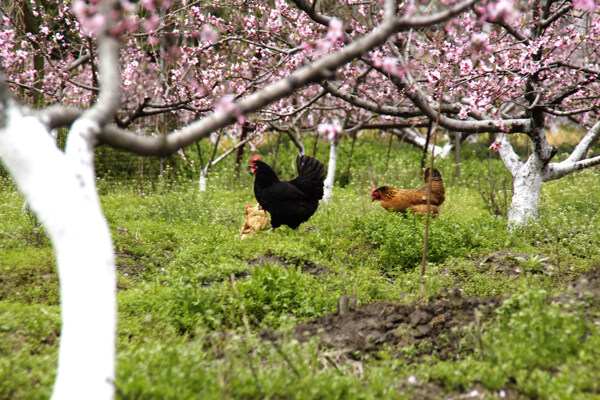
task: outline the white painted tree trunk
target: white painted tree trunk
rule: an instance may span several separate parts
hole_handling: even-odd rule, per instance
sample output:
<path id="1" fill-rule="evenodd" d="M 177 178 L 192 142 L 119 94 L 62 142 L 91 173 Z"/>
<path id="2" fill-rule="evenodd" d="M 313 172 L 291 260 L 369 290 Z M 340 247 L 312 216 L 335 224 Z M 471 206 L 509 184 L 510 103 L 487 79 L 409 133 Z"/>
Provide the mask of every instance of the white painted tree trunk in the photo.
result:
<path id="1" fill-rule="evenodd" d="M 514 150 L 506 134 L 497 134 L 496 139 L 496 147 L 505 165 L 513 177 L 513 194 L 508 212 L 508 223 L 509 229 L 518 226 L 526 224 L 529 220 L 537 218 L 539 200 L 544 179 L 542 174 L 543 164 L 533 153 L 524 164 Z"/>
<path id="2" fill-rule="evenodd" d="M 509 227 L 526 225 L 529 221 L 537 218 L 538 214 L 538 207 L 543 181 L 542 170 L 542 166 L 538 159 L 532 155 L 527 162 L 521 166 L 513 177 L 513 194 L 510 206 L 508 212 L 508 221 Z"/>
<path id="3" fill-rule="evenodd" d="M 339 142 L 335 139 L 331 141 L 330 148 L 330 153 L 326 178 L 324 182 L 324 195 L 323 199 L 325 203 L 329 203 L 331 200 L 334 183 L 337 160 L 338 148 Z"/>
<path id="4" fill-rule="evenodd" d="M 18 106 L 11 100 L 7 100 L 8 108 L 0 111 L 5 113 L 0 120 L 0 157 L 32 210 L 40 220 L 49 235 L 55 251 L 60 285 L 62 322 L 58 360 L 58 371 L 52 399 L 110 399 L 114 397 L 116 314 L 116 281 L 112 241 L 109 229 L 101 209 L 95 185 L 92 135 L 88 135 L 90 126 L 85 126 L 85 122 L 73 128 L 67 153 L 62 153 L 43 124 L 35 118 L 23 115 Z"/>
<path id="5" fill-rule="evenodd" d="M 527 161 L 523 163 L 512 147 L 506 134 L 497 134 L 496 143 L 500 155 L 505 165 L 513 177 L 513 195 L 508 213 L 508 219 L 509 229 L 518 226 L 526 225 L 530 220 L 537 218 L 539 202 L 543 183 L 561 178 L 570 173 L 600 164 L 600 156 L 585 159 L 588 151 L 600 136 L 600 122 L 597 122 L 586 134 L 584 138 L 577 144 L 568 158 L 560 162 L 544 164 L 536 152 L 530 155 Z"/>
<path id="6" fill-rule="evenodd" d="M 207 179 L 208 171 L 207 169 L 203 169 L 200 174 L 199 183 L 199 191 L 203 192 L 207 190 Z"/>

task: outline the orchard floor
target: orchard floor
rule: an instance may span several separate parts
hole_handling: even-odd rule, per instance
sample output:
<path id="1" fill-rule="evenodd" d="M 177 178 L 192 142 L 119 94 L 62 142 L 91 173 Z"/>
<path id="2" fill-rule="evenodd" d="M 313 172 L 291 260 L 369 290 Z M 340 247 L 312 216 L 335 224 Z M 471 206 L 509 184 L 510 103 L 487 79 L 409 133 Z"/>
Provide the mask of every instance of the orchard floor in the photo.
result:
<path id="1" fill-rule="evenodd" d="M 476 332 L 481 329 L 481 323 L 493 315 L 493 310 L 502 304 L 503 299 L 498 297 L 462 297 L 459 289 L 448 290 L 442 289 L 438 298 L 433 301 L 410 305 L 379 302 L 362 307 L 354 307 L 350 298 L 341 299 L 337 312 L 324 315 L 318 318 L 301 323 L 294 328 L 294 335 L 298 340 L 305 341 L 317 337 L 325 355 L 326 362 L 336 369 L 350 366 L 358 375 L 362 372 L 364 356 L 377 356 L 377 352 L 385 349 L 408 363 L 419 362 L 424 358 L 433 355 L 442 360 L 455 360 L 459 347 L 468 327 Z M 596 305 L 600 302 L 600 265 L 569 283 L 570 290 L 564 291 L 568 294 L 548 300 L 555 302 L 566 302 L 576 299 L 593 298 Z M 492 273 L 502 274 L 509 277 L 515 274 L 515 257 L 528 257 L 523 253 L 518 254 L 503 250 L 475 261 Z M 404 382 L 417 399 L 433 399 L 446 398 L 449 394 L 444 388 L 433 383 Z M 264 340 L 274 341 L 279 339 L 276 333 L 266 330 L 260 334 Z M 509 399 L 523 398 L 518 392 L 507 388 L 503 396 Z M 305 272 L 323 274 L 327 272 L 315 266 L 310 266 Z M 470 398 L 470 393 L 454 393 L 452 398 Z M 265 259 L 270 262 L 279 261 L 270 257 Z M 482 386 L 478 392 L 485 393 L 486 389 Z M 413 349 L 408 353 L 402 350 L 408 348 Z"/>

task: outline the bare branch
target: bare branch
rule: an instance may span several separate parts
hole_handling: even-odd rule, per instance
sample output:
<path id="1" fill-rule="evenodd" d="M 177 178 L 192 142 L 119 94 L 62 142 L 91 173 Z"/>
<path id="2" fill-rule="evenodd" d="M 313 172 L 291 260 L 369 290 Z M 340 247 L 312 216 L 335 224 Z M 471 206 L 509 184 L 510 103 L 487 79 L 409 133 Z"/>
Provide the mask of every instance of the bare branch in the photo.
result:
<path id="1" fill-rule="evenodd" d="M 495 120 L 491 119 L 476 121 L 467 121 L 450 118 L 445 115 L 439 115 L 439 125 L 449 130 L 470 133 L 502 132 L 507 133 L 529 133 L 531 129 L 531 119 L 517 119 Z M 423 114 L 433 121 L 437 118 L 437 111 L 435 107 L 428 102 L 427 97 L 416 84 L 411 84 L 406 77 L 390 76 L 390 78 L 394 84 L 404 91 L 405 95 L 421 110 Z M 364 61 L 384 75 L 382 69 L 374 65 L 374 63 L 363 58 Z"/>
<path id="2" fill-rule="evenodd" d="M 581 170 L 589 168 L 593 166 L 600 165 L 600 155 L 595 157 L 591 158 L 574 162 L 568 162 L 564 161 L 559 163 L 552 163 L 548 165 L 544 171 L 543 177 L 545 182 L 559 179 L 566 175 L 575 171 Z"/>
<path id="3" fill-rule="evenodd" d="M 308 1 L 304 0 L 292 0 L 295 5 L 300 9 L 306 13 L 312 20 L 324 26 L 328 26 L 331 18 L 320 14 L 315 11 L 314 6 L 315 2 L 311 5 Z"/>
<path id="4" fill-rule="evenodd" d="M 544 29 L 548 27 L 554 22 L 564 15 L 565 14 L 572 10 L 572 5 L 570 4 L 565 4 L 559 10 L 547 18 L 541 21 L 540 20 L 539 26 Z"/>
<path id="5" fill-rule="evenodd" d="M 423 114 L 421 110 L 416 107 L 398 107 L 382 105 L 364 98 L 362 98 L 353 94 L 338 88 L 329 81 L 325 81 L 320 84 L 324 89 L 332 95 L 343 100 L 352 105 L 375 113 L 406 118 L 420 116 Z"/>
<path id="6" fill-rule="evenodd" d="M 514 150 L 506 134 L 498 134 L 495 142 L 499 144 L 499 153 L 505 165 L 513 177 L 515 177 L 523 165 L 523 162 Z"/>
<path id="7" fill-rule="evenodd" d="M 593 126 L 581 140 L 574 149 L 570 156 L 562 162 L 568 163 L 580 161 L 583 159 L 593 144 L 597 141 L 600 136 L 600 121 Z"/>

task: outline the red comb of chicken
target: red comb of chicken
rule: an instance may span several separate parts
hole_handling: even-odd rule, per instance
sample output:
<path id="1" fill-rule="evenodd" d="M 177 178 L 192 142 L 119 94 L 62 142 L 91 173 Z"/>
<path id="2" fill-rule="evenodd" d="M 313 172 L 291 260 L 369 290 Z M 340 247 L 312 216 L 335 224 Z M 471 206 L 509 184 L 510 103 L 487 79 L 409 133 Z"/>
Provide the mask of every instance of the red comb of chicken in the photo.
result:
<path id="1" fill-rule="evenodd" d="M 251 162 L 258 161 L 260 158 L 260 156 L 258 155 L 256 155 L 252 157 Z"/>

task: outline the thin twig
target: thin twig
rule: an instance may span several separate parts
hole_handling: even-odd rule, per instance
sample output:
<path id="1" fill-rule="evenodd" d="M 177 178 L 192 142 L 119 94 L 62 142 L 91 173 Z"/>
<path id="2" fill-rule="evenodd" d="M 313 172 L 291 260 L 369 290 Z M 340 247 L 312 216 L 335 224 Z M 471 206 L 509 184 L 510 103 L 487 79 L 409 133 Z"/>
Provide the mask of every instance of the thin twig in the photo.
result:
<path id="1" fill-rule="evenodd" d="M 421 295 L 424 295 L 425 291 L 425 276 L 427 253 L 429 230 L 429 226 L 431 210 L 431 201 L 432 183 L 430 179 L 427 190 L 427 209 L 425 222 L 423 246 L 421 270 L 420 273 L 420 287 Z M 433 142 L 430 166 L 430 178 L 433 173 L 437 133 L 443 100 L 442 97 L 444 86 L 443 79 L 440 83 L 440 90 L 438 102 L 438 110 L 434 128 L 430 135 L 433 137 Z"/>

